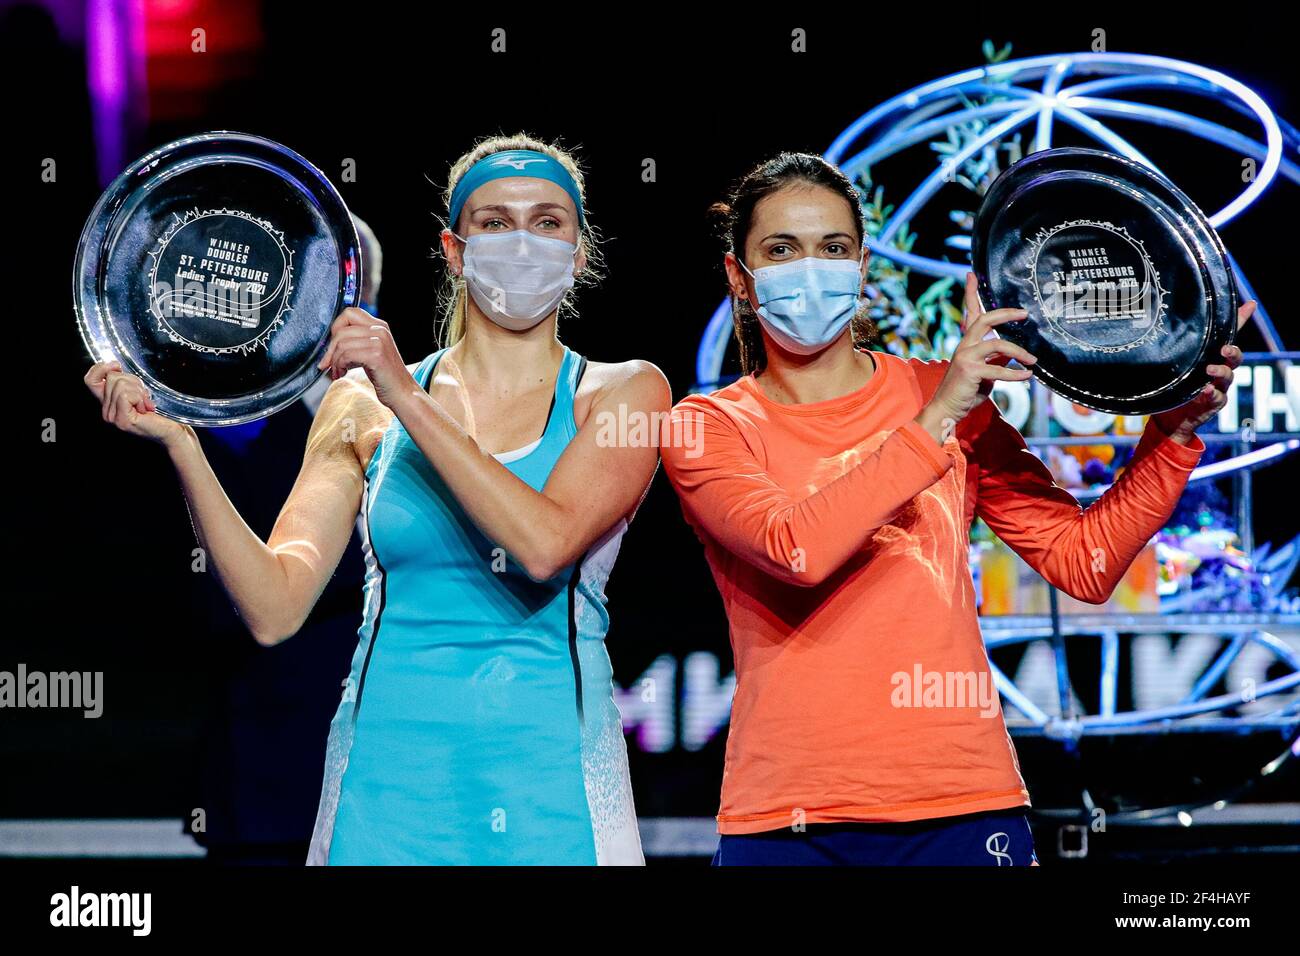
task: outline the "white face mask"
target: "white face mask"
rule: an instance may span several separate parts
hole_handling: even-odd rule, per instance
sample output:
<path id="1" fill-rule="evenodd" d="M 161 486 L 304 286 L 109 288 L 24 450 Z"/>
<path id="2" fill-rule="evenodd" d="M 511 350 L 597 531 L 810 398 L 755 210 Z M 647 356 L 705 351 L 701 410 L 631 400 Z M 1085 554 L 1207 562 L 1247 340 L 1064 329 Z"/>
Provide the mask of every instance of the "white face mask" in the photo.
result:
<path id="1" fill-rule="evenodd" d="M 819 258 L 810 256 L 751 271 L 737 258 L 742 268 L 753 277 L 757 302 L 756 312 L 763 326 L 781 347 L 795 354 L 812 355 L 824 349 L 838 338 L 850 324 L 857 310 L 861 291 L 861 260 Z"/>
<path id="2" fill-rule="evenodd" d="M 510 232 L 478 233 L 465 239 L 463 275 L 470 293 L 481 310 L 494 322 L 510 330 L 523 331 L 536 325 L 555 309 L 565 294 L 573 285 L 577 245 L 563 240 L 538 236 L 526 230 L 515 230 Z"/>

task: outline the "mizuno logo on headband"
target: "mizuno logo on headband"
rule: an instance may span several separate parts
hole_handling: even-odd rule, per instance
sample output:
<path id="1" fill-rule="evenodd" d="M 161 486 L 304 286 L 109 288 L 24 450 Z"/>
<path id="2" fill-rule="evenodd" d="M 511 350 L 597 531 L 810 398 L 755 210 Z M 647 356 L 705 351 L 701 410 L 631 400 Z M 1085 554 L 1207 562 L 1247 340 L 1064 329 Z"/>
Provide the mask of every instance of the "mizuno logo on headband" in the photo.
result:
<path id="1" fill-rule="evenodd" d="M 485 157 L 472 165 L 457 182 L 453 190 L 449 210 L 451 228 L 456 228 L 465 203 L 470 195 L 479 187 L 495 179 L 511 176 L 522 176 L 550 181 L 564 189 L 574 203 L 580 225 L 586 225 L 580 192 L 573 177 L 563 164 L 550 155 L 533 150 L 505 150 Z"/>
<path id="2" fill-rule="evenodd" d="M 538 158 L 525 158 L 513 159 L 502 157 L 491 164 L 494 166 L 500 166 L 504 165 L 509 166 L 517 170 L 523 170 L 528 164 L 532 163 L 545 162 L 545 160 Z"/>

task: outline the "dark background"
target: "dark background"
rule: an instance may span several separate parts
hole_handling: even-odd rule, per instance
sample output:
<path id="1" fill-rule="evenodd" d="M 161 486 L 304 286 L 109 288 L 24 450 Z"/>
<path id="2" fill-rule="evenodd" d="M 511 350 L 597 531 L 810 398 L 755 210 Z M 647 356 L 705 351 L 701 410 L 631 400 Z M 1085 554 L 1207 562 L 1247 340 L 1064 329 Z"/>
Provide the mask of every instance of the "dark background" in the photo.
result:
<path id="1" fill-rule="evenodd" d="M 588 172 L 589 216 L 606 238 L 607 280 L 578 298 L 579 316 L 559 329 L 567 344 L 596 360 L 648 359 L 664 369 L 678 398 L 692 386 L 699 333 L 722 296 L 721 247 L 706 229 L 705 210 L 754 162 L 782 149 L 819 151 L 866 109 L 921 82 L 982 63 L 981 41 L 1013 44 L 1013 57 L 1089 49 L 1094 28 L 1106 29 L 1108 49 L 1172 56 L 1223 70 L 1257 90 L 1283 118 L 1299 119 L 1293 37 L 1265 15 L 1219 8 L 1211 18 L 1182 5 L 1080 5 L 845 6 L 834 16 L 793 8 L 730 5 L 726 18 L 639 5 L 559 8 L 549 17 L 462 17 L 443 5 L 189 4 L 208 31 L 208 60 L 197 63 L 181 35 L 174 58 L 158 57 L 170 89 L 154 91 L 126 159 L 183 135 L 219 128 L 258 133 L 296 148 L 334 179 L 350 208 L 373 226 L 385 249 L 380 307 L 408 363 L 430 353 L 442 262 L 434 256 L 441 191 L 451 162 L 484 134 L 522 130 L 575 147 Z M 0 587 L 4 610 L 0 669 L 104 671 L 107 715 L 96 722 L 56 711 L 6 713 L 0 720 L 0 817 L 183 816 L 194 806 L 316 803 L 322 754 L 297 742 L 324 733 L 355 638 L 360 591 L 341 587 L 313 620 L 319 632 L 261 651 L 241 629 L 211 577 L 189 570 L 194 541 L 183 501 L 163 452 L 105 426 L 80 380 L 88 363 L 74 324 L 67 279 L 80 228 L 104 184 L 97 179 L 83 52 L 38 12 L 9 2 L 0 31 L 5 113 L 6 378 L 12 453 L 2 468 L 11 517 Z M 713 650 L 731 672 L 725 620 L 703 557 L 661 475 L 624 542 L 609 588 L 612 623 L 608 641 L 618 683 L 629 687 L 658 656 Z M 1293 349 L 1291 306 L 1297 188 L 1281 183 L 1223 232 Z M 630 746 L 637 811 L 642 817 L 715 814 L 725 734 L 700 751 L 645 754 Z M 303 433 L 272 418 L 247 460 L 205 441 L 233 499 L 256 533 L 267 535 L 292 480 Z M 1178 135 L 1149 131 L 1134 137 L 1204 207 L 1216 210 L 1241 189 L 1239 155 Z M 1299 532 L 1293 461 L 1258 474 L 1258 539 L 1284 541 Z M 508 54 L 490 53 L 490 30 L 507 28 Z M 809 53 L 791 54 L 789 32 L 807 28 Z M 57 157 L 58 182 L 40 182 L 40 163 Z M 356 183 L 338 180 L 344 158 L 356 160 Z M 264 744 L 256 756 L 232 756 L 250 738 Z M 56 443 L 38 438 L 46 418 L 57 423 Z M 646 157 L 657 163 L 657 182 L 641 181 Z M 354 552 L 339 575 L 358 573 Z M 1263 348 L 1253 328 L 1241 344 Z"/>

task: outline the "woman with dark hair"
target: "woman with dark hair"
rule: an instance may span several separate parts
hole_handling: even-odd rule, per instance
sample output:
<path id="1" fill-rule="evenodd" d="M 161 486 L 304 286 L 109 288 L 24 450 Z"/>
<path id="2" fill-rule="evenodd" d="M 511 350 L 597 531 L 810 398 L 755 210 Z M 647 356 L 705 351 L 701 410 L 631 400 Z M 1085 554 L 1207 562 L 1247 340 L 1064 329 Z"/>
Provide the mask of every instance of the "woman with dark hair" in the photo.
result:
<path id="1" fill-rule="evenodd" d="M 1053 479 L 987 397 L 995 381 L 1026 381 L 1036 357 L 990 334 L 1001 324 L 1026 316 L 1020 309 L 981 310 L 972 276 L 967 278 L 964 336 L 950 361 L 921 362 L 867 349 L 875 336 L 862 299 L 868 257 L 859 197 L 847 178 L 818 155 L 786 153 L 758 166 L 743 179 L 729 201 L 714 207 L 728 246 L 724 260 L 744 376 L 712 394 L 690 396 L 675 406 L 662 443 L 664 466 L 706 554 L 728 614 L 737 677 L 723 779 L 716 864 L 802 863 L 1029 865 L 1036 862 L 1025 812 L 1029 799 L 999 705 L 977 619 L 973 582 L 966 563 L 969 526 L 977 515 L 1052 584 L 1084 601 L 1102 603 L 1171 511 L 1205 447 L 1194 432 L 1221 408 L 1241 351 L 1227 345 L 1207 387 L 1189 405 L 1151 418 L 1131 463 L 1115 485 L 1085 512 Z M 668 440 L 688 426 L 697 438 L 689 450 Z"/>
<path id="2" fill-rule="evenodd" d="M 298 479 L 265 544 L 246 526 L 217 483 L 193 430 L 157 415 L 144 383 L 113 365 L 95 365 L 85 377 L 107 422 L 165 445 L 176 468 L 200 541 L 230 597 L 258 642 L 270 646 L 293 636 L 329 578 L 361 513 L 367 566 L 364 613 L 355 655 L 330 732 L 322 793 L 308 862 L 338 864 L 578 864 L 643 862 L 605 636 L 609 622 L 603 590 L 624 534 L 658 465 L 654 443 L 608 442 L 603 423 L 610 418 L 658 420 L 671 404 L 667 381 L 650 363 L 590 363 L 557 340 L 557 315 L 596 255 L 580 171 L 569 153 L 522 135 L 484 140 L 453 165 L 447 193 L 448 226 L 440 237 L 452 282 L 442 346 L 414 365 L 403 362 L 387 324 L 356 308 L 337 317 L 322 366 L 333 380 L 315 417 Z"/>

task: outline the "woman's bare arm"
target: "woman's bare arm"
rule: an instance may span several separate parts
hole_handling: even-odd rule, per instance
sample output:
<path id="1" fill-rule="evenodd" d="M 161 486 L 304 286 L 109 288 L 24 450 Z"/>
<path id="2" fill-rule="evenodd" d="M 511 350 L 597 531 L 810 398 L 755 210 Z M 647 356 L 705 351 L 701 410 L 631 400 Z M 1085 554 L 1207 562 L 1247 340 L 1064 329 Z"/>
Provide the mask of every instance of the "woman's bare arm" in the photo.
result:
<path id="1" fill-rule="evenodd" d="M 587 548 L 622 517 L 631 515 L 646 491 L 658 462 L 656 431 L 672 400 L 668 381 L 655 366 L 636 360 L 607 366 L 600 373 L 603 380 L 591 399 L 589 416 L 560 457 L 541 492 L 536 491 L 488 453 L 415 379 L 401 358 L 387 323 L 353 307 L 335 319 L 330 346 L 318 367 L 367 376 L 378 401 L 393 412 L 474 523 L 534 580 L 546 580 L 580 557 Z M 637 434 L 620 435 L 612 423 L 644 423 Z"/>
<path id="2" fill-rule="evenodd" d="M 346 548 L 360 506 L 364 477 L 357 451 L 357 437 L 364 433 L 366 412 L 367 386 L 350 377 L 335 381 L 327 391 L 311 428 L 301 470 L 266 543 L 261 540 L 247 525 L 228 498 L 201 449 L 193 429 L 184 430 L 165 444 L 180 480 L 200 546 L 254 639 L 268 647 L 295 635 L 319 597 Z"/>
<path id="3" fill-rule="evenodd" d="M 195 532 L 212 568 L 257 643 L 271 646 L 297 633 L 347 547 L 361 499 L 364 477 L 359 449 L 370 449 L 390 418 L 361 373 L 341 378 L 328 388 L 308 437 L 302 468 L 267 542 L 256 536 L 226 496 L 192 428 L 159 415 L 149 391 L 139 377 L 123 372 L 121 362 L 101 362 L 91 366 L 84 381 L 100 405 L 102 419 L 121 430 L 164 446 L 179 477 Z"/>
<path id="4" fill-rule="evenodd" d="M 636 507 L 648 487 L 658 462 L 656 423 L 666 414 L 672 398 L 665 376 L 650 363 L 635 361 L 609 367 L 609 381 L 593 398 L 587 419 L 561 456 L 542 491 L 537 492 L 482 449 L 426 391 L 410 390 L 393 407 L 413 440 L 430 461 L 474 522 L 488 538 L 502 546 L 533 580 L 545 580 L 579 558 L 596 539 Z M 626 441 L 608 440 L 612 430 L 601 426 L 620 420 L 644 423 L 644 440 Z"/>

